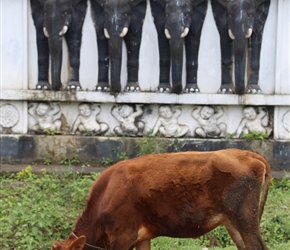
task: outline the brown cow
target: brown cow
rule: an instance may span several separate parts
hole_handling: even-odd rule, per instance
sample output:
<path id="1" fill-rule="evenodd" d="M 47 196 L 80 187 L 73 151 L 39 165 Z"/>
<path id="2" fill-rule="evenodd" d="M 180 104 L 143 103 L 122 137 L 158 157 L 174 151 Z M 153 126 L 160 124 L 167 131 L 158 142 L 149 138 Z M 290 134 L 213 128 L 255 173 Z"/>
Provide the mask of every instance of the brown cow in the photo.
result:
<path id="1" fill-rule="evenodd" d="M 133 159 L 119 162 L 102 173 L 93 185 L 85 208 L 68 239 L 63 243 L 55 242 L 52 247 L 53 250 L 109 249 L 114 250 L 126 250 L 131 249 L 150 250 L 150 239 L 160 236 L 164 236 L 184 238 L 195 238 L 205 234 L 220 225 L 224 224 L 238 249 L 251 249 L 258 250 L 267 249 L 261 237 L 259 225 L 266 199 L 271 177 L 270 166 L 264 157 L 255 152 L 236 149 L 228 149 L 212 152 L 188 152 L 148 155 Z"/>

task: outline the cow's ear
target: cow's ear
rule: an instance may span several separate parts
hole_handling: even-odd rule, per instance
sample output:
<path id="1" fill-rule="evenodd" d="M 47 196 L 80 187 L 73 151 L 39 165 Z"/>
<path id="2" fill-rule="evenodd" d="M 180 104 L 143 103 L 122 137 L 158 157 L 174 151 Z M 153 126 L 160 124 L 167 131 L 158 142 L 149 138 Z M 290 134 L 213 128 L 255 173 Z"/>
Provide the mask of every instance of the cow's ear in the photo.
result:
<path id="1" fill-rule="evenodd" d="M 80 237 L 76 239 L 70 244 L 69 249 L 70 250 L 82 250 L 84 248 L 86 240 L 86 237 L 84 236 L 80 236 Z"/>

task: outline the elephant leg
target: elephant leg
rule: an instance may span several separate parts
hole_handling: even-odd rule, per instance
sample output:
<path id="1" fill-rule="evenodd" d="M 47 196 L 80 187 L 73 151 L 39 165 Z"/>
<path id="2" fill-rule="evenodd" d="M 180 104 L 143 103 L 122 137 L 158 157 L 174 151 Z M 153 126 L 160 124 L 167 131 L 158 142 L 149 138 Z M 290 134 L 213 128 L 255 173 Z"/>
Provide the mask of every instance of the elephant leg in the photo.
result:
<path id="1" fill-rule="evenodd" d="M 97 92 L 98 91 L 103 91 L 105 92 L 110 91 L 109 78 L 109 54 L 108 41 L 106 37 L 105 39 L 104 33 L 104 29 L 103 24 L 104 20 L 103 13 L 104 11 L 102 6 L 95 0 L 90 0 L 91 4 L 91 10 L 97 37 L 98 55 L 98 83 L 96 87 Z"/>
<path id="2" fill-rule="evenodd" d="M 207 1 L 205 0 L 193 8 L 193 21 L 192 26 L 194 33 L 191 30 L 186 38 L 185 36 L 186 63 L 186 84 L 184 92 L 191 93 L 195 93 L 200 91 L 197 84 L 198 57 L 198 55 L 200 44 L 200 40 L 202 29 L 203 24 L 205 19 L 207 8 Z"/>
<path id="3" fill-rule="evenodd" d="M 127 49 L 127 67 L 128 77 L 127 84 L 125 88 L 125 91 L 131 91 L 129 92 L 139 91 L 140 89 L 138 81 L 139 63 L 139 56 L 141 37 L 141 32 L 134 34 L 130 29 L 124 39 Z"/>
<path id="4" fill-rule="evenodd" d="M 128 77 L 127 84 L 125 88 L 126 91 L 139 91 L 140 89 L 138 81 L 139 65 L 139 55 L 142 36 L 143 21 L 145 17 L 147 3 L 144 1 L 133 8 L 132 12 L 132 16 L 131 25 L 127 34 L 124 38 L 125 43 L 127 48 L 127 65 Z"/>
<path id="5" fill-rule="evenodd" d="M 82 37 L 81 33 L 79 34 L 70 34 L 74 32 L 67 31 L 66 39 L 68 47 L 69 55 L 70 69 L 70 73 L 69 82 L 67 88 L 69 90 L 81 90 L 81 85 L 79 81 L 79 77 L 80 57 L 81 37 Z"/>
<path id="6" fill-rule="evenodd" d="M 215 20 L 220 37 L 221 55 L 221 75 L 222 77 L 221 86 L 218 92 L 221 93 L 232 93 L 234 90 L 233 82 L 232 78 L 233 70 L 233 64 L 232 57 L 233 53 L 232 42 L 228 34 L 228 30 L 227 11 L 226 7 L 224 6 L 216 0 L 212 0 L 211 2 Z"/>
<path id="7" fill-rule="evenodd" d="M 170 49 L 169 42 L 164 33 L 165 27 L 164 8 L 156 1 L 152 0 L 150 0 L 151 9 L 152 15 L 154 19 L 154 23 L 156 28 L 158 37 L 159 59 L 160 74 L 159 79 L 159 86 L 157 87 L 157 91 L 162 92 L 170 92 Z"/>
<path id="8" fill-rule="evenodd" d="M 188 35 L 185 39 L 186 63 L 186 85 L 184 91 L 186 93 L 196 93 L 200 91 L 197 84 L 197 78 L 198 60 L 199 40 L 199 38 L 194 35 L 190 34 L 188 34 Z"/>
<path id="9" fill-rule="evenodd" d="M 68 90 L 81 90 L 81 85 L 79 81 L 80 56 L 80 52 L 82 39 L 82 31 L 83 23 L 85 18 L 87 7 L 87 0 L 82 0 L 73 6 L 73 12 L 72 21 L 69 29 L 65 36 L 67 42 L 69 54 L 70 70 L 70 77 L 68 86 Z"/>
<path id="10" fill-rule="evenodd" d="M 270 4 L 270 0 L 266 0 L 263 2 L 258 6 L 257 7 L 255 15 L 254 31 L 250 39 L 250 76 L 248 85 L 247 89 L 248 93 L 261 93 L 261 90 L 259 86 L 259 79 L 260 61 L 260 57 L 262 40 L 262 36 L 264 27 L 268 13 Z"/>
<path id="11" fill-rule="evenodd" d="M 99 71 L 98 76 L 98 83 L 96 87 L 97 92 L 98 91 L 103 91 L 105 92 L 110 91 L 109 78 L 108 80 L 109 68 L 109 57 L 108 40 L 104 37 L 103 32 L 99 32 L 103 34 L 98 34 L 97 33 L 98 53 L 98 67 Z"/>
<path id="12" fill-rule="evenodd" d="M 261 90 L 259 86 L 259 77 L 260 61 L 261 41 L 257 35 L 253 34 L 250 40 L 249 47 L 250 45 L 250 75 L 248 84 L 247 88 L 247 92 L 255 94 L 256 93 L 261 93 Z"/>
<path id="13" fill-rule="evenodd" d="M 44 22 L 42 13 L 43 11 L 43 5 L 42 7 L 38 0 L 30 0 L 31 6 L 32 16 L 36 30 L 37 54 L 38 52 L 38 81 L 36 85 L 36 89 L 42 90 L 49 89 L 51 88 L 49 82 L 48 83 L 49 61 L 49 48 L 48 41 L 43 32 L 43 22 Z"/>

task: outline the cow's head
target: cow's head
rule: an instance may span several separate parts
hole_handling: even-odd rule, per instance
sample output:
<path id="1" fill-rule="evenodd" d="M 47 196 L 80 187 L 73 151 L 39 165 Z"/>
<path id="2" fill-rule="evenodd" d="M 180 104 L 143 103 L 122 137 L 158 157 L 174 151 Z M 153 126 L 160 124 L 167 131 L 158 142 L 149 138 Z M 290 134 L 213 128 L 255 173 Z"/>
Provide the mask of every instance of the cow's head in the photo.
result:
<path id="1" fill-rule="evenodd" d="M 85 244 L 86 240 L 86 238 L 85 236 L 81 236 L 77 238 L 76 238 L 71 234 L 68 239 L 64 242 L 54 242 L 52 246 L 52 250 L 80 250 L 84 249 Z"/>

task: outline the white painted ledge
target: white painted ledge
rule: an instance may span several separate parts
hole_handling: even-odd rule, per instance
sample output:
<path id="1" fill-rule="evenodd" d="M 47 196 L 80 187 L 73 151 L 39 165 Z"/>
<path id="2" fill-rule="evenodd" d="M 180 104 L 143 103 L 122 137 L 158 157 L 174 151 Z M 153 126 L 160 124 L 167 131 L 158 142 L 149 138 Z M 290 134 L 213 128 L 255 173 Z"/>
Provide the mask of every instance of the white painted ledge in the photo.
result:
<path id="1" fill-rule="evenodd" d="M 108 103 L 137 103 L 160 104 L 176 104 L 209 105 L 233 105 L 280 106 L 290 106 L 290 95 L 246 95 L 224 94 L 182 94 L 180 95 L 164 93 L 145 92 L 129 93 L 122 93 L 114 95 L 106 93 L 91 91 L 80 91 L 76 92 L 66 91 L 50 91 L 28 90 L 1 90 L 0 99 L 2 101 L 48 101 L 71 102 L 85 102 Z"/>

